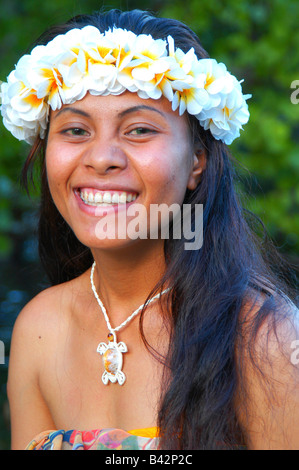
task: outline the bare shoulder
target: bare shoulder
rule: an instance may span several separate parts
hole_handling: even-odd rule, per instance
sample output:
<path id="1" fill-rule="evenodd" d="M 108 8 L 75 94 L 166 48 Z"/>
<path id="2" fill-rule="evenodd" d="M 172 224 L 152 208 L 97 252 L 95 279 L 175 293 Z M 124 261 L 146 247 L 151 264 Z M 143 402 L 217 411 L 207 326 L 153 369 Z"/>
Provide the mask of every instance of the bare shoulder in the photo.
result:
<path id="1" fill-rule="evenodd" d="M 29 302 L 25 306 L 19 314 L 15 324 L 13 334 L 15 335 L 27 336 L 31 342 L 37 339 L 47 338 L 55 334 L 55 330 L 61 327 L 64 323 L 68 321 L 71 313 L 72 305 L 76 296 L 80 296 L 80 291 L 84 292 L 82 282 L 86 276 L 83 275 L 78 278 L 62 284 L 50 287 L 42 291 Z"/>
<path id="2" fill-rule="evenodd" d="M 263 360 L 267 358 L 270 359 L 276 357 L 281 358 L 287 354 L 287 360 L 290 360 L 290 353 L 294 348 L 299 337 L 299 311 L 297 307 L 286 295 L 280 293 L 270 292 L 267 294 L 258 293 L 254 296 L 252 293 L 245 301 L 241 317 L 241 323 L 242 337 L 248 347 L 252 352 L 254 349 L 257 359 Z"/>
<path id="3" fill-rule="evenodd" d="M 285 295 L 272 292 L 267 295 L 258 294 L 253 302 L 247 302 L 242 313 L 242 321 L 243 332 L 241 344 L 242 361 L 241 380 L 243 386 L 240 410 L 240 415 L 249 448 L 254 449 L 296 449 L 299 445 L 299 431 L 298 427 L 299 415 L 299 313 L 298 309 Z"/>
<path id="4" fill-rule="evenodd" d="M 14 325 L 12 337 L 11 350 L 11 360 L 14 356 L 14 352 L 18 353 L 22 352 L 29 359 L 32 366 L 36 363 L 41 351 L 40 347 L 44 342 L 39 340 L 48 338 L 54 331 L 57 326 L 58 310 L 60 300 L 63 296 L 63 287 L 58 286 L 49 288 L 41 292 L 29 302 L 24 307 L 19 314 Z"/>
<path id="5" fill-rule="evenodd" d="M 55 425 L 46 399 L 40 388 L 40 373 L 49 367 L 49 359 L 54 355 L 56 346 L 65 335 L 71 316 L 71 306 L 74 295 L 80 295 L 80 280 L 75 280 L 45 290 L 32 299 L 20 312 L 14 326 L 11 344 L 7 390 L 10 406 L 12 437 L 12 449 L 23 449 L 35 435 L 45 430 L 55 429 Z"/>
<path id="6" fill-rule="evenodd" d="M 63 335 L 72 318 L 74 305 L 78 304 L 77 300 L 84 295 L 87 275 L 86 273 L 75 279 L 62 284 L 45 289 L 32 299 L 21 311 L 18 316 L 13 329 L 10 362 L 13 362 L 15 357 L 22 357 L 27 359 L 27 368 L 31 367 L 31 369 L 38 368 L 46 358 L 43 354 L 49 355 L 57 342 L 59 336 Z"/>

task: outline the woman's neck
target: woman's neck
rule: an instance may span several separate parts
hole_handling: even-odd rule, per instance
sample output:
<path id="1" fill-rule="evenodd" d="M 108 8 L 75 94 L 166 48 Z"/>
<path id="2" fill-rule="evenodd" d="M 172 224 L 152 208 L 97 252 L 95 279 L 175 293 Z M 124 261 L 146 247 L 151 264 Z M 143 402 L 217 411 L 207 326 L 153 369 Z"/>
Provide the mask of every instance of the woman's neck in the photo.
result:
<path id="1" fill-rule="evenodd" d="M 93 255 L 96 262 L 96 268 L 94 274 L 94 283 L 99 296 L 109 312 L 110 316 L 115 318 L 115 321 L 123 321 L 123 318 L 118 318 L 118 312 L 122 312 L 122 316 L 127 314 L 129 315 L 137 308 L 144 303 L 148 295 L 163 275 L 165 270 L 165 263 L 163 245 L 157 241 L 149 243 L 145 247 L 143 241 L 132 245 L 131 249 L 119 250 L 93 250 Z"/>

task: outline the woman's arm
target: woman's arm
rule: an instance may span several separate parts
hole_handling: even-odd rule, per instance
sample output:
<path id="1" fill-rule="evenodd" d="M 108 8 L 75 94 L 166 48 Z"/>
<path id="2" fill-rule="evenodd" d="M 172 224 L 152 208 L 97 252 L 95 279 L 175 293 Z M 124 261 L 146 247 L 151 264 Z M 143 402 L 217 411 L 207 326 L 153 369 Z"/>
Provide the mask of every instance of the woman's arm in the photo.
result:
<path id="1" fill-rule="evenodd" d="M 47 367 L 46 357 L 44 343 L 41 339 L 42 329 L 42 315 L 41 314 L 44 303 L 37 297 L 22 310 L 17 319 L 14 328 L 12 338 L 9 365 L 9 372 L 7 390 L 10 405 L 11 423 L 11 447 L 13 450 L 24 449 L 33 438 L 42 431 L 53 429 L 55 428 L 51 415 L 41 393 L 39 385 L 39 372 L 41 367 Z"/>

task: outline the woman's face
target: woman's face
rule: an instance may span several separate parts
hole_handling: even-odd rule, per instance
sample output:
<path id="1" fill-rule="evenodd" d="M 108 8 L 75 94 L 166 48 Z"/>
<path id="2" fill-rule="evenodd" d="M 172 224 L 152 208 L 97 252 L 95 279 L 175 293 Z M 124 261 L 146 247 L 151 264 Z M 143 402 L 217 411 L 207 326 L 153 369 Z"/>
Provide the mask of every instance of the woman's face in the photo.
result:
<path id="1" fill-rule="evenodd" d="M 164 98 L 157 100 L 139 98 L 136 93 L 126 92 L 118 96 L 93 96 L 88 93 L 85 98 L 70 105 L 64 105 L 59 111 L 51 112 L 46 157 L 46 166 L 50 191 L 56 207 L 82 243 L 91 248 L 111 247 L 135 241 L 126 232 L 125 236 L 113 236 L 109 239 L 101 239 L 104 218 L 120 216 L 129 216 L 124 223 L 127 228 L 135 208 L 143 206 L 149 223 L 151 204 L 182 204 L 187 187 L 194 190 L 196 183 L 193 169 L 195 158 L 186 116 L 180 116 L 171 110 L 171 104 Z"/>

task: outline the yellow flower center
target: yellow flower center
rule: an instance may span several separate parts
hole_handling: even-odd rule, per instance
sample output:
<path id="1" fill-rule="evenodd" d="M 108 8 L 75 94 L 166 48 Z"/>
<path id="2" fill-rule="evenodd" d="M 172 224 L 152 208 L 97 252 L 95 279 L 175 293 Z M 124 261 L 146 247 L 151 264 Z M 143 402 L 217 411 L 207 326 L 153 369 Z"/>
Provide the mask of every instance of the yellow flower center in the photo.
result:
<path id="1" fill-rule="evenodd" d="M 204 87 L 205 89 L 208 88 L 215 79 L 216 78 L 212 75 L 209 75 L 208 73 L 206 80 L 205 86 Z"/>
<path id="2" fill-rule="evenodd" d="M 38 108 L 42 102 L 44 100 L 42 99 L 38 99 L 34 90 L 31 91 L 33 91 L 30 95 L 25 98 L 24 97 L 24 101 L 34 108 Z"/>
<path id="3" fill-rule="evenodd" d="M 227 117 L 230 118 L 230 115 L 232 110 L 228 108 L 225 106 L 223 109 L 224 115 L 225 113 Z"/>

